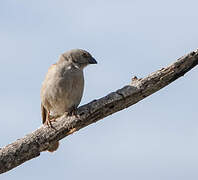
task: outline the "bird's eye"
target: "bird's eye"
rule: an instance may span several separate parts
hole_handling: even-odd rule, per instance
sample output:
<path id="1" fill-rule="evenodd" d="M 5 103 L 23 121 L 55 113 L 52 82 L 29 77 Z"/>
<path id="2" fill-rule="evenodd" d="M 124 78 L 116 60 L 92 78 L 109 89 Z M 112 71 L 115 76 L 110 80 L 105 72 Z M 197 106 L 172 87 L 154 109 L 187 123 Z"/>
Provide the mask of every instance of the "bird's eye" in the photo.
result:
<path id="1" fill-rule="evenodd" d="M 87 53 L 83 53 L 82 55 L 84 58 L 88 58 L 89 56 Z"/>

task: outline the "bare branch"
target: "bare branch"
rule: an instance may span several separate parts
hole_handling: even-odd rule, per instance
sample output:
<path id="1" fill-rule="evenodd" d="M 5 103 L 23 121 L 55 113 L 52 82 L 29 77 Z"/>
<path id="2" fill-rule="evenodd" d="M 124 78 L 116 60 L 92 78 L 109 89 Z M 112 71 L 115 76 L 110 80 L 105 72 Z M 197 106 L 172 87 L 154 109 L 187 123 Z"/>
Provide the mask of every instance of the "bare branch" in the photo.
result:
<path id="1" fill-rule="evenodd" d="M 16 141 L 6 146 L 0 150 L 0 173 L 6 172 L 12 169 L 29 160 L 39 156 L 41 152 L 46 150 L 49 146 L 49 144 L 57 141 L 62 139 L 70 134 L 103 118 L 114 113 L 130 106 L 134 104 L 157 91 L 166 86 L 178 78 L 182 76 L 198 64 L 198 50 L 197 50 L 187 55 L 180 58 L 174 63 L 167 67 L 157 71 L 142 79 L 133 78 L 131 84 L 124 87 L 123 88 L 109 94 L 101 99 L 95 100 L 85 105 L 80 107 L 77 112 L 78 116 L 67 117 L 64 115 L 58 119 L 53 124 L 53 128 L 49 128 L 45 126 L 42 126 L 35 131 Z"/>

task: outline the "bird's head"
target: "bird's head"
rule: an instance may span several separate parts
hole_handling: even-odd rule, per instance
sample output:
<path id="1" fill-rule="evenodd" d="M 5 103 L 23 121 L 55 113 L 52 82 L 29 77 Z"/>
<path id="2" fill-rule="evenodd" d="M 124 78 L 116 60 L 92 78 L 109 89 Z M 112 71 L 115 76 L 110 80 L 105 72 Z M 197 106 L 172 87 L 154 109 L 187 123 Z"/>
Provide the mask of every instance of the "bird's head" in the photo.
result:
<path id="1" fill-rule="evenodd" d="M 68 62 L 73 64 L 76 68 L 82 69 L 88 65 L 91 64 L 97 64 L 97 62 L 91 55 L 91 54 L 84 50 L 80 49 L 74 49 L 72 50 L 71 50 L 62 54 L 59 61 L 68 61 Z"/>

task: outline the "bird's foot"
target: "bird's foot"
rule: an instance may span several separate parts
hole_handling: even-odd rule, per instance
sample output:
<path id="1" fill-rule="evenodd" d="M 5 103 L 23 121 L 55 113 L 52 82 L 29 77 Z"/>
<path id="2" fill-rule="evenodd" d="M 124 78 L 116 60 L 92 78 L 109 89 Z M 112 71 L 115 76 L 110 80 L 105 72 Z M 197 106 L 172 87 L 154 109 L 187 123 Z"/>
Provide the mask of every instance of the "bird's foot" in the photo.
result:
<path id="1" fill-rule="evenodd" d="M 77 112 L 77 108 L 76 107 L 74 108 L 69 112 L 68 111 L 67 116 L 73 116 L 78 117 Z"/>
<path id="2" fill-rule="evenodd" d="M 56 118 L 49 119 L 49 118 L 45 121 L 44 125 L 46 125 L 50 128 L 53 128 L 52 123 L 53 122 L 57 121 L 56 120 Z"/>

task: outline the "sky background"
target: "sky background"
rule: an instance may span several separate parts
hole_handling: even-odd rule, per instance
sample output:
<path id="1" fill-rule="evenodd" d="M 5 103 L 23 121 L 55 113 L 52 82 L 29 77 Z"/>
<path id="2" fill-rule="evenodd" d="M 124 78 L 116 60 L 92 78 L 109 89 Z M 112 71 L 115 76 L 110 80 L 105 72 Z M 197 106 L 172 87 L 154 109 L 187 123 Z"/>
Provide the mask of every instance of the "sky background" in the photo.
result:
<path id="1" fill-rule="evenodd" d="M 81 105 L 104 96 L 130 83 L 132 76 L 144 77 L 152 72 L 168 65 L 185 54 L 198 48 L 198 14 L 197 9 L 198 1 L 188 0 L 190 1 L 170 0 L 163 1 L 155 0 L 114 0 L 104 1 L 85 0 L 81 1 L 54 0 L 0 0 L 0 83 L 0 109 L 1 115 L 0 148 L 33 131 L 41 125 L 40 104 L 40 87 L 49 66 L 57 61 L 60 54 L 73 48 L 82 48 L 90 52 L 97 60 L 99 64 L 87 67 L 85 71 L 85 89 Z M 59 150 L 54 153 L 43 152 L 40 157 L 27 162 L 20 166 L 0 176 L 1 180 L 26 179 L 32 180 L 44 178 L 50 180 L 62 178 L 75 180 L 79 179 L 94 180 L 108 179 L 118 180 L 122 179 L 129 180 L 184 180 L 189 179 L 198 180 L 198 113 L 197 109 L 198 105 L 197 99 L 198 85 L 198 66 L 183 77 L 158 92 L 129 108 L 108 117 L 94 124 L 89 126 L 62 140 Z"/>

